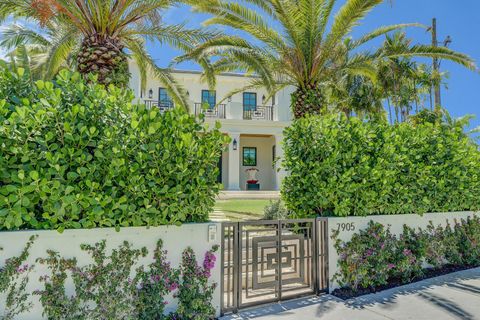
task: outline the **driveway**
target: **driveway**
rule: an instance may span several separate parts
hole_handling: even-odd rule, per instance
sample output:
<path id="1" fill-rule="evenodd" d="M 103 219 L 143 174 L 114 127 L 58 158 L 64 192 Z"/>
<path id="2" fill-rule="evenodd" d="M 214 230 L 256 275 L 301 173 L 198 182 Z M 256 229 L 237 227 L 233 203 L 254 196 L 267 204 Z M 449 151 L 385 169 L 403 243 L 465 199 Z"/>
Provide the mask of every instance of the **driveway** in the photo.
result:
<path id="1" fill-rule="evenodd" d="M 416 283 L 345 301 L 330 295 L 325 295 L 294 300 L 243 311 L 237 315 L 232 315 L 221 318 L 223 320 L 244 320 L 248 319 L 269 320 L 306 320 L 310 319 L 341 320 L 345 319 L 358 320 L 371 320 L 390 319 L 401 320 L 405 319 L 420 320 L 437 320 L 458 319 L 467 320 L 480 319 L 480 268 L 476 268 L 422 281 Z"/>

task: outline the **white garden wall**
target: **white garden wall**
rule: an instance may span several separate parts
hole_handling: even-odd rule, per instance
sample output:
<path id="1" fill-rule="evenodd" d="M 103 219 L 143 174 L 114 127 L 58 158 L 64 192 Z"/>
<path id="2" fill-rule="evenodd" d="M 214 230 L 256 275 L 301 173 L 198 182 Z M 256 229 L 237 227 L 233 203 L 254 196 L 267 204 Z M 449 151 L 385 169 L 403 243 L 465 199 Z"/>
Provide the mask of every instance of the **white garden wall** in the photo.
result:
<path id="1" fill-rule="evenodd" d="M 422 215 L 413 214 L 391 215 L 385 215 L 361 217 L 328 218 L 329 240 L 328 248 L 329 260 L 328 272 L 330 281 L 329 288 L 330 292 L 339 287 L 332 279 L 334 275 L 338 270 L 337 262 L 339 257 L 334 247 L 334 241 L 329 237 L 333 234 L 333 230 L 340 230 L 338 238 L 343 241 L 349 241 L 354 233 L 367 228 L 369 221 L 377 222 L 390 227 L 392 234 L 399 236 L 403 231 L 403 224 L 413 228 L 426 228 L 430 221 L 436 226 L 440 225 L 445 226 L 448 220 L 452 225 L 455 219 L 460 220 L 480 213 L 470 212 L 451 212 L 449 213 L 429 213 Z"/>
<path id="2" fill-rule="evenodd" d="M 2 258 L 0 263 L 3 267 L 5 259 L 11 257 L 19 255 L 32 235 L 38 235 L 30 251 L 30 255 L 26 263 L 36 265 L 29 277 L 30 281 L 27 288 L 29 292 L 43 288 L 43 284 L 38 281 L 39 277 L 49 273 L 45 266 L 34 262 L 38 257 L 46 257 L 47 249 L 58 251 L 62 257 L 69 258 L 77 257 L 79 267 L 92 262 L 88 254 L 80 249 L 80 245 L 85 243 L 92 244 L 106 239 L 107 249 L 117 248 L 125 241 L 132 243 L 134 248 L 146 247 L 149 252 L 147 257 L 138 261 L 148 264 L 152 261 L 153 251 L 158 239 L 163 239 L 164 249 L 168 250 L 167 257 L 173 267 L 179 267 L 183 250 L 189 246 L 195 251 L 199 265 L 203 262 L 204 254 L 215 245 L 220 245 L 221 224 L 217 223 L 206 223 L 204 224 L 185 224 L 179 227 L 175 226 L 164 226 L 147 228 L 143 227 L 122 228 L 118 233 L 113 229 L 92 229 L 66 230 L 61 234 L 56 231 L 32 231 L 0 232 L 0 247 L 4 248 L 0 253 Z M 220 314 L 220 279 L 221 275 L 220 260 L 220 249 L 215 254 L 218 259 L 212 272 L 211 281 L 217 283 L 217 287 L 214 297 L 213 304 L 217 311 L 217 315 Z M 18 320 L 36 320 L 41 319 L 42 307 L 37 296 L 33 296 L 32 300 L 34 304 L 30 312 L 21 316 Z M 176 307 L 176 300 L 170 295 L 167 299 L 168 304 L 165 312 L 175 311 Z M 1 304 L 5 301 L 4 297 L 0 297 L 0 310 L 5 309 Z M 74 290 L 71 284 L 67 288 L 70 292 Z M 211 237 L 209 242 L 209 226 Z"/>

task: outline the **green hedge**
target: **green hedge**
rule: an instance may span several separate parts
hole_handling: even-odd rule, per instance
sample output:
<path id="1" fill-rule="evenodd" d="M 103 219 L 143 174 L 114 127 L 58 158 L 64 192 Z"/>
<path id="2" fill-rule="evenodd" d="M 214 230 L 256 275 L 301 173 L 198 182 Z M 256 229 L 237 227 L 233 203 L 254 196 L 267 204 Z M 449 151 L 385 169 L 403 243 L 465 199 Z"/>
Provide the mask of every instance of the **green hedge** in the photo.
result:
<path id="1" fill-rule="evenodd" d="M 180 110 L 175 110 L 162 114 L 157 110 L 148 110 L 142 105 L 131 105 L 133 93 L 110 86 L 107 91 L 102 85 L 85 84 L 77 73 L 62 72 L 54 82 L 39 81 L 32 85 L 24 76 L 0 69 L 0 229 L 52 229 L 133 226 L 150 226 L 208 220 L 208 213 L 212 210 L 218 190 L 216 180 L 218 173 L 217 162 L 227 138 L 216 128 L 210 130 L 200 121 Z"/>
<path id="2" fill-rule="evenodd" d="M 480 153 L 476 144 L 464 134 L 460 126 L 427 123 L 414 125 L 409 123 L 393 125 L 375 122 L 364 122 L 357 118 L 349 118 L 339 115 L 331 115 L 322 117 L 309 117 L 295 121 L 285 132 L 285 157 L 283 165 L 290 175 L 283 181 L 282 195 L 288 208 L 298 217 L 321 215 L 345 216 L 354 215 L 361 216 L 379 214 L 398 214 L 471 210 L 480 210 Z"/>

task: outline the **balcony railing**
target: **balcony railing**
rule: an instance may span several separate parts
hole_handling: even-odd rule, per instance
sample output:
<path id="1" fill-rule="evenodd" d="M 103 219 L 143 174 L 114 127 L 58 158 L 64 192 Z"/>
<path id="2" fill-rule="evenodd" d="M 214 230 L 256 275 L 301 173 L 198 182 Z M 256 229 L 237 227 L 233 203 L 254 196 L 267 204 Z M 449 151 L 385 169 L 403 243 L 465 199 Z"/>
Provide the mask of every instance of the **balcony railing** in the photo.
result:
<path id="1" fill-rule="evenodd" d="M 158 107 L 156 108 L 160 109 L 160 112 L 164 112 L 172 109 L 173 107 L 174 109 L 174 103 L 170 101 L 162 101 L 154 100 L 150 99 L 150 100 L 145 99 L 144 102 L 148 109 L 149 108 Z"/>
<path id="2" fill-rule="evenodd" d="M 243 112 L 243 119 L 248 120 L 263 120 L 272 121 L 274 118 L 274 107 L 272 106 L 258 106 L 254 109 L 244 109 Z"/>
<path id="3" fill-rule="evenodd" d="M 201 114 L 204 114 L 206 118 L 225 119 L 225 104 L 220 104 L 213 107 L 208 106 L 203 103 L 195 103 L 194 106 L 194 111 L 197 116 Z"/>

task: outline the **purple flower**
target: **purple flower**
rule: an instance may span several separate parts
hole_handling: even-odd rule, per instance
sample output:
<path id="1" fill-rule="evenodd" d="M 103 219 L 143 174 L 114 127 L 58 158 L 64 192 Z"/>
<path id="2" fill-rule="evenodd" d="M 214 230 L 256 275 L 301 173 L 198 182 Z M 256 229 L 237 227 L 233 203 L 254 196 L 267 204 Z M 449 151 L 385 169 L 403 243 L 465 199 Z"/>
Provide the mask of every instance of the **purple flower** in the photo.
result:
<path id="1" fill-rule="evenodd" d="M 367 249 L 366 253 L 365 251 L 365 256 L 368 257 L 372 256 L 374 252 L 372 249 Z"/>
<path id="2" fill-rule="evenodd" d="M 24 264 L 24 265 L 17 267 L 16 272 L 21 274 L 22 273 L 26 272 L 27 271 L 29 266 L 28 264 Z"/>
<path id="3" fill-rule="evenodd" d="M 211 251 L 207 251 L 204 258 L 203 265 L 204 270 L 203 271 L 199 270 L 197 270 L 197 274 L 202 275 L 208 278 L 209 277 L 211 276 L 211 271 L 214 267 L 215 265 L 216 257 Z"/>
<path id="4" fill-rule="evenodd" d="M 170 292 L 174 291 L 174 290 L 178 289 L 179 286 L 178 283 L 174 282 L 170 284 L 169 285 L 167 288 L 169 291 Z"/>

